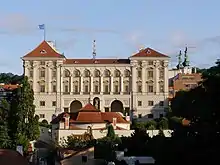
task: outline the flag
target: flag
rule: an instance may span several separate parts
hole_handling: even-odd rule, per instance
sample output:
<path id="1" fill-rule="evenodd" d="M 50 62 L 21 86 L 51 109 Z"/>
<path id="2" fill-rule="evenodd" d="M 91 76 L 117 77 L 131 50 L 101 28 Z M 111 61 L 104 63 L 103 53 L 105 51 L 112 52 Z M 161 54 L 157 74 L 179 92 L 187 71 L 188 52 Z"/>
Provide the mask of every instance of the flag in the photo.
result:
<path id="1" fill-rule="evenodd" d="M 45 28 L 45 24 L 40 24 L 42 25 L 38 25 L 38 26 L 40 30 L 44 30 Z"/>

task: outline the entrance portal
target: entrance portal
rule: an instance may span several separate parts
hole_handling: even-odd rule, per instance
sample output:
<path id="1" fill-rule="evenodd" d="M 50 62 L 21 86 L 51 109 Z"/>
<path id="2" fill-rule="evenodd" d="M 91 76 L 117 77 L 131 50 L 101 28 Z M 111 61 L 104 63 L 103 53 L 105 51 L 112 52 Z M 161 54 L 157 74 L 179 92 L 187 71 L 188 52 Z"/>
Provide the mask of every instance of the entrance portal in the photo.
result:
<path id="1" fill-rule="evenodd" d="M 111 105 L 111 111 L 114 112 L 119 112 L 123 113 L 124 112 L 123 107 L 123 103 L 121 101 L 117 100 L 116 100 L 112 102 Z"/>
<path id="2" fill-rule="evenodd" d="M 76 100 L 74 101 L 70 104 L 70 113 L 72 113 L 76 112 L 80 109 L 82 108 L 82 103 L 80 101 Z"/>

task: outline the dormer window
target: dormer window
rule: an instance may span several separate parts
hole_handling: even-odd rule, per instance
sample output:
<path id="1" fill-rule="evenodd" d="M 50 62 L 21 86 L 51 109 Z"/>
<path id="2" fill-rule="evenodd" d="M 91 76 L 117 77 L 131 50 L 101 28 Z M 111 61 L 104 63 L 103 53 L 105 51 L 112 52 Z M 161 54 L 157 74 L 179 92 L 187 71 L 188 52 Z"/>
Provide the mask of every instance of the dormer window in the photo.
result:
<path id="1" fill-rule="evenodd" d="M 74 63 L 80 63 L 78 61 L 74 61 Z"/>
<path id="2" fill-rule="evenodd" d="M 46 51 L 46 50 L 44 50 L 44 49 L 39 52 L 42 54 L 48 53 Z"/>
<path id="3" fill-rule="evenodd" d="M 151 52 L 148 48 L 147 53 L 148 54 L 152 53 Z"/>

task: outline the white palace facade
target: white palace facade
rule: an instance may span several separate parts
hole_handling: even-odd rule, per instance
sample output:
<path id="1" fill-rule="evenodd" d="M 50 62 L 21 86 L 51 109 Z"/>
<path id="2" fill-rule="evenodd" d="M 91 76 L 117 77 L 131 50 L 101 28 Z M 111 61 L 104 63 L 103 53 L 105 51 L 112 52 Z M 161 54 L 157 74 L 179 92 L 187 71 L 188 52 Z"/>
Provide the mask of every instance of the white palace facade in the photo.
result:
<path id="1" fill-rule="evenodd" d="M 28 76 L 29 82 L 34 92 L 34 101 L 36 114 L 40 117 L 40 120 L 46 120 L 50 122 L 54 116 L 63 112 L 75 112 L 77 111 L 89 102 L 96 106 L 96 108 L 104 112 L 120 112 L 126 115 L 133 114 L 131 115 L 142 119 L 151 118 L 157 118 L 163 116 L 168 105 L 168 67 L 169 57 L 150 48 L 142 49 L 137 53 L 126 59 L 69 59 L 57 51 L 52 42 L 43 41 L 40 45 L 23 57 L 24 74 Z"/>

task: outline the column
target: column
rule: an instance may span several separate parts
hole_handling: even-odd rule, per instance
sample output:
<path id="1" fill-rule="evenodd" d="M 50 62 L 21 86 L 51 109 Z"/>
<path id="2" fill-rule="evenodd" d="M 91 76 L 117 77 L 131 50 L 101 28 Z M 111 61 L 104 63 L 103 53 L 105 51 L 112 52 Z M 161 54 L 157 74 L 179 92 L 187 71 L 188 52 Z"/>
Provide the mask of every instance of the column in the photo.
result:
<path id="1" fill-rule="evenodd" d="M 169 91 L 169 87 L 168 80 L 169 82 L 168 71 L 168 62 L 164 63 L 164 91 L 165 95 L 169 96 L 168 95 Z"/>
<path id="2" fill-rule="evenodd" d="M 113 75 L 111 75 L 110 80 L 110 94 L 113 94 L 114 92 L 114 85 L 113 81 L 114 79 Z"/>
<path id="3" fill-rule="evenodd" d="M 51 72 L 50 63 L 47 69 L 48 75 L 47 73 L 48 78 L 47 78 L 48 80 L 47 84 L 48 82 L 47 87 L 48 87 L 47 92 L 50 94 L 52 92 L 51 87 L 52 77 Z"/>
<path id="4" fill-rule="evenodd" d="M 101 75 L 100 80 L 100 94 L 103 94 L 103 75 Z"/>
<path id="5" fill-rule="evenodd" d="M 123 95 L 124 89 L 123 90 L 124 84 L 123 80 L 124 81 L 123 79 L 123 75 L 121 75 L 120 86 L 120 94 Z"/>
<path id="6" fill-rule="evenodd" d="M 94 87 L 93 82 L 93 75 L 91 75 L 90 80 L 90 94 L 93 94 L 94 90 L 93 92 L 93 85 Z"/>
<path id="7" fill-rule="evenodd" d="M 142 67 L 142 94 L 146 94 L 146 68 L 144 67 Z"/>
<path id="8" fill-rule="evenodd" d="M 80 80 L 80 94 L 83 94 L 83 77 L 81 75 Z"/>
<path id="9" fill-rule="evenodd" d="M 154 79 L 155 83 L 155 90 L 156 94 L 159 94 L 159 71 L 158 67 L 159 61 L 156 61 L 155 66 L 155 70 L 154 68 L 155 75 Z"/>
<path id="10" fill-rule="evenodd" d="M 132 87 L 131 91 L 133 91 L 133 93 L 137 93 L 137 70 L 135 66 L 132 66 L 131 71 L 132 69 L 132 77 L 131 75 L 132 83 Z"/>
<path id="11" fill-rule="evenodd" d="M 71 73 L 70 77 L 71 75 L 70 80 L 70 93 L 72 96 L 73 92 L 73 75 Z"/>
<path id="12" fill-rule="evenodd" d="M 37 64 L 38 63 L 34 62 L 33 67 L 33 89 L 34 93 L 38 92 L 38 82 L 37 84 L 38 70 Z"/>

